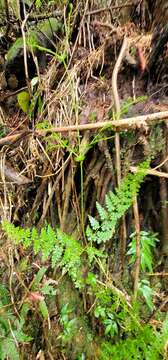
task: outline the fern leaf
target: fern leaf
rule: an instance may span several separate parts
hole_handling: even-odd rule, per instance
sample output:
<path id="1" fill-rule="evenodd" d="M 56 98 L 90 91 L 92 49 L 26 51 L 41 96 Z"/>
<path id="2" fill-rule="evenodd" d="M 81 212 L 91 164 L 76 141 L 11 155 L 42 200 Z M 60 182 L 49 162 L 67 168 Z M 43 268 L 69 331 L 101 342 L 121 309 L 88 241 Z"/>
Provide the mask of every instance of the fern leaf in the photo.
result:
<path id="1" fill-rule="evenodd" d="M 42 315 L 45 320 L 48 319 L 49 315 L 47 306 L 44 300 L 41 300 L 39 303 L 39 309 Z"/>
<path id="2" fill-rule="evenodd" d="M 42 228 L 41 233 L 40 240 L 42 253 L 42 257 L 43 261 L 47 260 L 53 249 L 55 244 L 56 244 L 56 234 L 53 229 L 52 229 L 50 225 L 48 225 L 44 228 Z"/>
<path id="3" fill-rule="evenodd" d="M 61 260 L 63 252 L 63 247 L 60 245 L 56 245 L 54 248 L 53 252 L 52 253 L 52 259 L 51 257 L 52 264 L 52 268 L 54 268 Z"/>
<path id="4" fill-rule="evenodd" d="M 104 209 L 106 208 L 103 208 L 97 201 L 96 203 L 96 207 L 98 211 L 99 216 L 100 216 L 101 221 L 103 221 L 108 218 L 108 212 Z"/>
<path id="5" fill-rule="evenodd" d="M 93 217 L 89 215 L 89 218 L 90 224 L 93 230 L 95 230 L 95 231 L 99 229 L 100 228 L 100 224 L 99 224 L 98 220 L 97 220 Z"/>
<path id="6" fill-rule="evenodd" d="M 43 267 L 40 269 L 39 270 L 35 276 L 33 282 L 31 289 L 32 291 L 33 289 L 33 291 L 37 289 L 37 287 L 41 281 L 43 277 L 46 272 L 47 268 L 45 267 Z"/>
<path id="7" fill-rule="evenodd" d="M 99 244 L 103 243 L 102 242 L 104 243 L 111 239 L 113 234 L 113 230 L 108 230 L 110 231 L 104 231 L 106 232 L 101 231 L 97 232 L 97 237 L 96 242 Z"/>
<path id="8" fill-rule="evenodd" d="M 32 230 L 31 236 L 33 244 L 33 248 L 36 255 L 40 250 L 41 248 L 39 238 L 39 234 L 36 228 L 34 227 Z"/>
<path id="9" fill-rule="evenodd" d="M 93 231 L 89 225 L 88 225 L 86 229 L 86 235 L 88 239 L 88 241 L 92 242 L 96 242 L 97 237 L 96 232 L 93 232 Z"/>
<path id="10" fill-rule="evenodd" d="M 11 360 L 19 360 L 20 358 L 19 353 L 14 342 L 14 339 L 8 337 L 5 339 L 1 340 L 1 348 L 0 359 L 3 360 L 7 359 L 7 358 Z"/>

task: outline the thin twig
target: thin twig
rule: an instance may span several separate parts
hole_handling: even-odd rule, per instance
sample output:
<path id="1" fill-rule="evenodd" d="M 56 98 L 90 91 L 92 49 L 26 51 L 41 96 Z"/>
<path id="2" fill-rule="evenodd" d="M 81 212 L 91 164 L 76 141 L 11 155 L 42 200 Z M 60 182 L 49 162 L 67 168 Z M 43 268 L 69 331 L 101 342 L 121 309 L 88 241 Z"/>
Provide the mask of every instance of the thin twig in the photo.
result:
<path id="1" fill-rule="evenodd" d="M 8 318 L 8 322 L 12 337 L 17 348 L 19 348 L 19 345 L 16 337 L 11 325 L 11 322 Z"/>
<path id="2" fill-rule="evenodd" d="M 157 272 L 155 273 L 146 273 L 147 276 L 159 276 L 157 277 L 162 276 L 160 277 L 168 276 L 168 272 Z"/>
<path id="3" fill-rule="evenodd" d="M 116 119 L 120 121 L 121 110 L 120 107 L 120 101 L 118 92 L 117 81 L 119 71 L 123 60 L 127 51 L 128 47 L 128 41 L 126 37 L 125 37 L 117 60 L 112 74 L 112 91 L 114 102 L 115 109 L 116 113 Z M 115 142 L 116 162 L 117 181 L 117 185 L 119 186 L 121 182 L 121 164 L 120 153 L 121 155 L 120 146 L 120 136 L 119 132 L 116 132 L 115 137 Z M 121 232 L 120 243 L 121 265 L 122 269 L 124 268 L 124 264 L 126 245 L 126 240 L 127 236 L 126 227 L 125 217 L 123 215 L 122 222 Z"/>
<path id="4" fill-rule="evenodd" d="M 45 218 L 51 202 L 57 187 L 60 180 L 62 176 L 62 173 L 60 172 L 57 177 L 53 185 L 53 187 L 52 187 L 48 198 L 44 209 L 43 208 L 43 212 L 39 221 L 38 226 L 40 226 L 43 222 Z M 69 156 L 64 164 L 64 172 L 67 167 L 70 161 L 71 156 Z"/>
<path id="5" fill-rule="evenodd" d="M 0 147 L 7 145 L 7 146 L 11 146 L 15 147 L 17 143 L 18 144 L 21 141 L 27 136 L 33 133 L 28 130 L 21 130 L 21 131 L 14 134 L 8 135 L 0 139 Z"/>
<path id="6" fill-rule="evenodd" d="M 131 7 L 135 4 L 131 3 L 129 3 L 127 4 L 119 5 L 110 7 L 106 7 L 90 11 L 86 13 L 87 16 L 91 15 L 95 15 L 100 13 L 101 12 L 110 12 L 110 14 L 112 10 L 116 10 L 128 7 Z"/>
<path id="7" fill-rule="evenodd" d="M 160 164 L 156 166 L 153 170 L 155 170 L 163 166 L 168 160 L 168 156 L 166 156 L 166 157 Z"/>
<path id="8" fill-rule="evenodd" d="M 113 71 L 112 78 L 112 92 L 114 100 L 116 115 L 117 120 L 121 119 L 120 118 L 120 102 L 117 85 L 117 80 L 119 69 L 120 71 L 121 64 L 123 60 L 128 47 L 128 42 L 126 37 L 125 36 L 123 43 L 117 60 Z M 115 138 L 116 159 L 116 165 L 117 177 L 117 181 L 118 185 L 120 184 L 121 180 L 121 170 L 120 151 L 120 144 L 119 133 L 116 133 Z"/>
<path id="9" fill-rule="evenodd" d="M 78 33 L 73 47 L 69 61 L 64 73 L 58 85 L 59 88 L 59 84 L 62 83 L 62 82 L 66 75 L 71 64 L 75 51 L 76 50 L 79 39 L 80 32 L 82 28 L 86 14 L 86 13 L 88 6 L 89 0 L 86 0 L 86 2 L 83 15 L 82 16 L 79 27 Z"/>
<path id="10" fill-rule="evenodd" d="M 134 276 L 134 299 L 136 299 L 137 298 L 138 286 L 140 270 L 141 253 L 140 248 L 140 226 L 139 211 L 138 206 L 137 197 L 135 197 L 133 204 L 134 219 L 135 223 L 136 237 L 136 260 Z"/>
<path id="11" fill-rule="evenodd" d="M 25 90 L 27 90 L 27 86 L 23 86 L 25 87 L 20 88 L 13 92 L 10 92 L 6 94 L 2 94 L 0 97 L 0 103 L 1 103 L 6 99 L 15 95 L 16 95 L 21 92 Z"/>
<path id="12" fill-rule="evenodd" d="M 44 13 L 32 15 L 29 16 L 29 21 L 36 21 L 48 19 L 50 18 L 63 16 L 63 15 L 62 11 L 58 10 L 54 10 L 56 11 L 51 11 L 53 12 L 42 14 Z"/>
<path id="13" fill-rule="evenodd" d="M 5 38 L 9 37 L 8 36 L 8 35 L 10 28 L 10 20 L 9 11 L 9 7 L 8 0 L 4 0 L 4 3 L 6 15 L 7 26 L 5 34 Z"/>
<path id="14" fill-rule="evenodd" d="M 30 95 L 31 93 L 31 89 L 29 79 L 28 67 L 27 56 L 27 49 L 26 40 L 25 27 L 29 17 L 32 9 L 34 5 L 35 1 L 36 0 L 34 0 L 31 5 L 29 11 L 22 22 L 21 23 L 21 29 L 23 41 L 23 47 L 24 61 L 25 75 L 26 81 L 28 88 Z"/>

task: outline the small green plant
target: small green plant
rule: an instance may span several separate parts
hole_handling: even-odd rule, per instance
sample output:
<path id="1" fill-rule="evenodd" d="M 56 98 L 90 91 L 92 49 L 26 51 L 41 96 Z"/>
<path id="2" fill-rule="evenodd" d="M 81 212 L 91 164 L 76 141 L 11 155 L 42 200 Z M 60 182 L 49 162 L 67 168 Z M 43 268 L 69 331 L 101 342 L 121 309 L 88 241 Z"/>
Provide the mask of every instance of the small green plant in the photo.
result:
<path id="1" fill-rule="evenodd" d="M 152 250 L 155 246 L 156 248 L 156 243 L 159 241 L 157 237 L 157 234 L 153 233 L 154 232 L 141 231 L 140 235 L 141 257 L 141 268 L 143 272 L 146 271 L 152 272 L 153 270 L 153 261 Z M 129 249 L 127 253 L 130 257 L 129 264 L 134 264 L 136 260 L 136 232 L 132 233 L 130 237 L 132 241 L 131 241 L 129 245 L 128 244 Z"/>
<path id="2" fill-rule="evenodd" d="M 20 314 L 20 319 L 18 319 L 12 310 L 12 305 L 10 301 L 10 294 L 6 287 L 1 284 L 0 287 L 0 359 L 3 360 L 7 359 L 14 360 L 20 360 L 19 351 L 19 345 L 28 342 L 32 340 L 32 338 L 26 335 L 23 330 L 25 322 L 25 318 L 28 311 L 28 307 L 24 306 Z"/>
<path id="3" fill-rule="evenodd" d="M 50 49 L 46 48 L 45 45 L 51 44 L 51 40 L 53 39 L 54 34 L 58 32 L 59 31 L 63 30 L 63 26 L 61 22 L 60 22 L 55 18 L 49 18 L 49 19 L 42 21 L 36 28 L 30 27 L 29 31 L 26 34 L 26 40 L 27 50 L 38 49 L 43 52 L 47 52 L 50 53 L 55 56 L 55 52 Z M 23 48 L 23 38 L 17 38 L 16 40 L 10 48 L 7 53 L 7 59 L 8 63 L 12 62 L 14 58 L 18 56 L 21 52 Z M 46 40 L 42 40 L 40 34 L 45 34 L 44 39 Z M 43 47 L 43 43 L 45 44 Z"/>
<path id="4" fill-rule="evenodd" d="M 109 136 L 107 136 L 103 133 L 104 129 L 102 129 L 90 140 L 91 139 L 86 139 L 84 138 L 81 140 L 79 135 L 78 140 L 76 146 L 72 146 L 70 142 L 67 138 L 63 138 L 62 135 L 54 132 L 49 135 L 45 136 L 44 141 L 46 145 L 46 152 L 50 154 L 53 150 L 55 150 L 59 148 L 67 150 L 70 154 L 74 155 L 74 157 L 75 161 L 79 162 L 83 162 L 84 161 L 89 150 L 93 148 L 94 145 L 100 141 L 108 140 L 113 138 L 114 136 L 115 135 Z M 43 129 L 51 129 L 51 124 L 44 120 L 45 121 L 40 122 L 36 125 L 36 129 L 38 130 Z"/>
<path id="5" fill-rule="evenodd" d="M 0 138 L 4 137 L 8 132 L 8 129 L 6 128 L 1 124 L 0 125 Z"/>
<path id="6" fill-rule="evenodd" d="M 60 314 L 60 324 L 62 325 L 63 329 L 63 331 L 59 337 L 62 341 L 64 344 L 68 342 L 72 339 L 75 334 L 76 326 L 75 327 L 77 318 L 71 318 L 71 314 L 73 310 L 73 308 L 72 310 L 67 302 L 62 308 Z"/>
<path id="7" fill-rule="evenodd" d="M 97 249 L 90 243 L 85 248 L 80 245 L 78 241 L 63 233 L 58 228 L 55 232 L 48 224 L 38 232 L 36 228 L 28 229 L 23 229 L 4 222 L 2 225 L 4 232 L 17 244 L 21 244 L 26 248 L 33 247 L 35 254 L 41 253 L 44 263 L 49 260 L 53 268 L 58 267 L 62 270 L 63 275 L 68 274 L 77 288 L 84 289 L 95 299 L 92 308 L 93 315 L 97 323 L 103 330 L 103 342 L 101 348 L 101 354 L 100 359 L 108 360 L 112 359 L 116 360 L 131 359 L 159 360 L 164 352 L 164 346 L 167 340 L 168 330 L 168 321 L 163 322 L 163 330 L 155 332 L 149 324 L 142 324 L 142 320 L 140 314 L 140 308 L 143 302 L 138 300 L 136 304 L 132 304 L 125 294 L 114 286 L 112 281 L 108 280 L 104 284 L 102 280 L 102 274 L 106 274 L 105 267 L 107 255 L 104 250 Z M 55 296 L 56 292 L 53 286 L 48 282 L 43 280 L 47 267 L 43 265 L 38 271 L 31 284 L 29 299 L 34 296 L 39 298 L 38 306 L 43 318 L 47 320 L 49 317 L 48 309 L 45 300 L 42 296 Z M 79 319 L 75 314 L 71 306 L 67 303 L 62 306 L 60 313 L 59 319 L 62 331 L 56 339 L 61 340 L 63 347 L 70 343 L 79 329 Z M 148 306 L 152 311 L 152 290 L 149 283 L 145 280 L 140 280 L 138 296 L 144 298 Z M 82 271 L 83 260 L 83 254 L 89 270 L 84 280 Z M 157 240 L 156 235 L 148 234 L 149 241 L 148 246 L 153 248 L 154 244 Z M 144 260 L 143 266 L 144 270 L 151 269 L 152 261 L 148 261 Z M 132 236 L 132 244 L 130 244 L 130 249 L 134 250 L 134 236 Z M 100 266 L 96 269 L 96 274 L 92 272 L 95 264 Z M 151 256 L 151 252 L 146 250 L 146 253 Z M 134 256 L 134 251 L 129 255 Z"/>
<path id="8" fill-rule="evenodd" d="M 153 270 L 153 255 L 152 251 L 158 241 L 157 234 L 153 233 L 154 232 L 141 231 L 140 234 L 140 238 L 141 258 L 140 265 L 141 271 L 142 273 L 147 272 L 152 272 Z M 145 300 L 150 310 L 152 311 L 154 306 L 153 303 L 153 297 L 155 293 L 154 292 L 150 285 L 149 281 L 145 279 L 143 279 L 139 281 L 139 286 L 138 291 L 139 295 L 143 297 Z M 130 256 L 129 262 L 130 266 L 135 265 L 136 259 L 136 232 L 132 233 L 130 237 L 131 241 L 128 246 L 129 248 L 127 255 Z"/>
<path id="9" fill-rule="evenodd" d="M 118 334 L 118 329 L 117 316 L 114 314 L 116 313 L 110 312 L 110 309 L 106 306 L 104 304 L 104 307 L 100 305 L 97 305 L 95 309 L 94 314 L 96 318 L 101 320 L 105 330 L 104 333 L 105 336 L 109 335 L 110 337 L 114 337 L 114 335 Z"/>
<path id="10" fill-rule="evenodd" d="M 98 282 L 96 287 L 92 288 L 96 299 L 95 303 L 94 316 L 98 319 L 99 323 L 103 325 L 104 331 L 104 337 L 107 339 L 111 338 L 113 342 L 117 340 L 119 335 L 121 336 L 125 336 L 125 334 L 132 333 L 135 328 L 140 328 L 141 326 L 138 313 L 139 309 L 137 309 L 130 304 L 127 300 L 125 296 L 121 292 L 117 292 L 116 289 L 107 283 L 105 288 L 101 286 Z"/>
<path id="11" fill-rule="evenodd" d="M 100 357 L 100 360 L 125 360 L 130 359 L 135 360 L 139 359 L 148 360 L 156 360 L 167 359 L 167 355 L 164 349 L 167 342 L 168 334 L 168 318 L 167 316 L 164 322 L 163 321 L 162 329 L 159 331 L 154 330 L 149 324 L 145 324 L 140 328 L 135 329 L 133 334 L 127 334 L 126 339 L 120 339 L 115 345 L 110 342 L 103 342 L 102 345 Z"/>
<path id="12" fill-rule="evenodd" d="M 153 289 L 152 289 L 148 280 L 144 279 L 145 280 L 141 280 L 138 285 L 139 285 L 138 288 L 138 295 L 142 296 L 145 299 L 146 303 L 151 311 L 153 311 L 154 308 L 153 299 L 155 293 Z"/>
<path id="13" fill-rule="evenodd" d="M 19 107 L 24 113 L 28 113 L 29 106 L 30 102 L 30 97 L 28 91 L 21 91 L 17 96 L 18 103 Z"/>
<path id="14" fill-rule="evenodd" d="M 36 0 L 35 3 L 36 7 L 39 9 L 42 5 L 42 1 L 40 0 Z"/>
<path id="15" fill-rule="evenodd" d="M 136 99 L 134 99 L 130 97 L 127 98 L 126 101 L 124 101 L 121 107 L 121 115 L 123 115 L 127 114 L 129 110 L 132 106 L 141 102 L 145 102 L 143 101 L 147 100 L 147 96 L 141 96 L 137 97 Z"/>

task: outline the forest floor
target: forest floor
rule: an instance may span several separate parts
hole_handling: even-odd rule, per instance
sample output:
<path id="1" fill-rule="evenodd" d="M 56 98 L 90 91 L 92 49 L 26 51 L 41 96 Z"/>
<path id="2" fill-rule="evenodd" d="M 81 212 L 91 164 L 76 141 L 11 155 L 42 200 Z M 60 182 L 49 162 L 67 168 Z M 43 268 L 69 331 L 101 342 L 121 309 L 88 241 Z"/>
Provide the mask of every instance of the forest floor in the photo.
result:
<path id="1" fill-rule="evenodd" d="M 73 12 L 64 25 L 66 30 L 58 42 L 55 56 L 48 51 L 46 67 L 41 70 L 38 66 L 29 83 L 15 76 L 19 68 L 25 67 L 23 53 L 14 65 L 14 71 L 8 79 L 4 79 L 4 70 L 0 74 L 0 119 L 1 123 L 0 152 L 1 175 L 0 192 L 1 196 L 0 209 L 1 222 L 0 277 L 0 359 L 41 359 L 92 360 L 167 359 L 167 270 L 168 240 L 167 236 L 168 192 L 167 186 L 168 170 L 168 144 L 167 140 L 168 98 L 166 79 L 167 65 L 167 44 L 163 46 L 156 63 L 151 65 L 151 55 L 155 47 L 152 33 L 146 23 L 146 28 L 134 23 L 132 19 L 123 19 L 122 11 L 117 12 L 116 24 L 107 9 L 92 8 L 88 10 L 86 1 L 81 17 L 78 11 Z M 138 167 L 143 164 L 141 173 Z M 13 79 L 18 81 L 13 85 Z"/>

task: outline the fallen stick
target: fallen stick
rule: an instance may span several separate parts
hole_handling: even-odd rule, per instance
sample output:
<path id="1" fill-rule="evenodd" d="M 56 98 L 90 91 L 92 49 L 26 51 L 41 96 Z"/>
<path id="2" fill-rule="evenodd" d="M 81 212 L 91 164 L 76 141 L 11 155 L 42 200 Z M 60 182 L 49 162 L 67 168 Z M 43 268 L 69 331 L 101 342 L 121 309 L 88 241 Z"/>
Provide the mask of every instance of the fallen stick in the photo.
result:
<path id="1" fill-rule="evenodd" d="M 6 137 L 0 138 L 0 147 L 7 145 L 8 146 L 14 146 L 16 147 L 19 143 L 24 138 L 28 135 L 32 133 L 31 130 L 25 130 L 23 131 L 22 129 L 22 131 L 15 133 L 11 135 L 10 134 L 5 136 Z"/>
<path id="2" fill-rule="evenodd" d="M 32 131 L 34 130 L 26 130 L 25 132 L 21 131 L 16 134 L 6 136 L 0 139 L 0 147 L 6 145 L 11 145 L 19 140 L 21 140 L 24 136 L 29 135 L 45 136 L 48 133 L 56 132 L 61 133 L 73 131 L 81 131 L 98 129 L 102 129 L 111 128 L 115 131 L 120 131 L 139 128 L 144 127 L 152 123 L 157 120 L 159 121 L 168 121 L 168 111 L 163 111 L 165 112 L 161 112 L 129 118 L 127 118 L 118 120 L 108 121 L 93 123 L 89 123 L 78 125 L 61 126 L 55 127 L 48 129 L 43 129 Z"/>
<path id="3" fill-rule="evenodd" d="M 157 120 L 159 121 L 168 120 L 168 111 L 163 111 L 165 112 L 159 112 L 151 114 L 134 117 L 117 120 L 108 121 L 82 124 L 78 125 L 60 126 L 47 129 L 45 129 L 35 130 L 35 134 L 38 135 L 44 135 L 47 133 L 58 132 L 60 133 L 72 131 L 80 131 L 89 130 L 110 128 L 110 127 L 115 131 L 119 131 L 133 129 L 144 127 L 151 124 L 153 122 Z"/>

